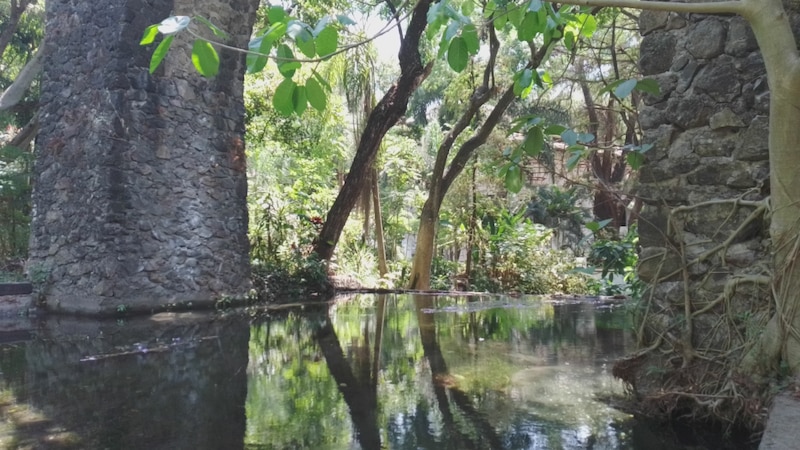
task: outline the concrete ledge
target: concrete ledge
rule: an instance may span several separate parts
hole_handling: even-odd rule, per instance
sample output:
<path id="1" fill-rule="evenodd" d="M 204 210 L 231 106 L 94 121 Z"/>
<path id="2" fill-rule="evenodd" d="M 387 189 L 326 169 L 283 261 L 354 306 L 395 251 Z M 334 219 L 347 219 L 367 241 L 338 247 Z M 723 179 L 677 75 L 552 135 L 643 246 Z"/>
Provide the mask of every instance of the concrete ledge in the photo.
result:
<path id="1" fill-rule="evenodd" d="M 758 450 L 795 450 L 800 448 L 800 399 L 796 398 L 790 394 L 786 393 L 782 393 L 775 398 L 769 414 L 767 424 Z"/>

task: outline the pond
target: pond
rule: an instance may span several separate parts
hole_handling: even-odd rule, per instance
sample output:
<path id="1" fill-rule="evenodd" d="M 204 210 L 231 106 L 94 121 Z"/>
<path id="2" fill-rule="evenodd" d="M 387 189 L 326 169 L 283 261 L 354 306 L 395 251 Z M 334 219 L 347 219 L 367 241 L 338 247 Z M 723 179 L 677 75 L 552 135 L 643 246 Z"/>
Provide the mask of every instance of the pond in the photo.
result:
<path id="1" fill-rule="evenodd" d="M 623 385 L 611 376 L 612 361 L 633 349 L 623 307 L 534 297 L 398 295 L 363 295 L 293 312 L 230 311 L 224 314 L 163 314 L 136 320 L 104 322 L 51 317 L 28 335 L 0 333 L 8 342 L 0 345 L 0 448 L 199 449 L 660 449 L 700 448 L 657 433 L 599 399 L 623 392 Z"/>

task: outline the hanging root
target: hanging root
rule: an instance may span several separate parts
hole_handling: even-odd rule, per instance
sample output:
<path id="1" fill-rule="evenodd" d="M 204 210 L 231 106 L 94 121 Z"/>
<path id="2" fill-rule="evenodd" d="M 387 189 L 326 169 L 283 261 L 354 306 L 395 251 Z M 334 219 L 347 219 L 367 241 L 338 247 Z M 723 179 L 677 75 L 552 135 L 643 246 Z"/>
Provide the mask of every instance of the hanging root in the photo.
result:
<path id="1" fill-rule="evenodd" d="M 645 412 L 657 416 L 680 416 L 700 422 L 713 422 L 730 430 L 743 427 L 754 432 L 761 430 L 774 387 L 776 364 L 771 364 L 768 378 L 752 378 L 741 367 L 764 365 L 746 361 L 746 355 L 769 356 L 768 350 L 774 352 L 770 326 L 796 337 L 797 360 L 800 365 L 800 314 L 794 301 L 782 306 L 776 299 L 788 292 L 800 292 L 800 276 L 793 277 L 798 281 L 775 292 L 771 286 L 774 278 L 768 267 L 757 266 L 738 269 L 729 266 L 726 257 L 728 251 L 756 221 L 764 220 L 769 212 L 767 199 L 756 201 L 744 200 L 747 194 L 735 199 L 719 200 L 672 208 L 664 241 L 675 243 L 661 254 L 656 255 L 660 260 L 640 261 L 658 267 L 653 284 L 642 300 L 635 319 L 638 344 L 644 349 L 618 362 L 611 373 L 627 383 L 639 398 Z M 750 210 L 739 225 L 725 237 L 712 236 L 707 242 L 688 244 L 684 238 L 683 215 L 698 209 L 721 204 L 732 206 L 727 221 L 733 220 L 742 207 Z M 795 269 L 796 256 L 800 253 L 800 238 L 789 245 L 793 257 L 782 278 Z M 699 252 L 686 251 L 689 245 L 705 245 L 710 247 Z M 667 264 L 668 259 L 676 256 L 680 256 L 680 268 Z"/>

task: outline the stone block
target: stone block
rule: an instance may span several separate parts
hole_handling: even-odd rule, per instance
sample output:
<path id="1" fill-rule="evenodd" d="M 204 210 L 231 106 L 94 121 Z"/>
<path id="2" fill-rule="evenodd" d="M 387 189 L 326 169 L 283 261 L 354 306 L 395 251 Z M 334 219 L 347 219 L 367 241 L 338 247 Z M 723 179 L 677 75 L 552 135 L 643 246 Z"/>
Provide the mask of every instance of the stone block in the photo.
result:
<path id="1" fill-rule="evenodd" d="M 696 58 L 701 59 L 709 59 L 714 58 L 720 55 L 724 52 L 727 34 L 725 25 L 719 19 L 706 19 L 691 26 L 685 36 L 687 51 Z"/>

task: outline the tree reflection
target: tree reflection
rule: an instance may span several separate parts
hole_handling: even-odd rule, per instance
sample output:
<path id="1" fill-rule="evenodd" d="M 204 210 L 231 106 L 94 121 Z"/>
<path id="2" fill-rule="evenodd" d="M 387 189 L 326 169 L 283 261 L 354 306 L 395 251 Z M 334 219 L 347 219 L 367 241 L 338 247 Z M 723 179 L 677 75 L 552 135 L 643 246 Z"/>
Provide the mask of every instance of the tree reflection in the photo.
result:
<path id="1" fill-rule="evenodd" d="M 361 345 L 354 345 L 355 372 L 345 356 L 329 315 L 315 336 L 327 363 L 328 368 L 349 408 L 351 418 L 357 432 L 357 438 L 363 450 L 381 449 L 381 440 L 378 422 L 378 404 L 377 395 L 379 359 L 383 325 L 383 312 L 385 308 L 385 295 L 378 298 L 378 308 L 374 354 L 374 358 L 370 358 L 369 329 L 366 323 L 364 324 Z"/>
<path id="2" fill-rule="evenodd" d="M 432 382 L 437 404 L 444 420 L 448 441 L 452 448 L 481 448 L 502 449 L 503 445 L 494 428 L 488 421 L 484 415 L 477 410 L 468 396 L 462 391 L 453 385 L 448 369 L 437 338 L 436 325 L 433 314 L 424 312 L 433 308 L 433 296 L 420 295 L 415 298 L 415 302 L 421 340 L 425 355 L 430 368 Z M 477 431 L 474 440 L 469 437 L 469 433 L 462 432 L 456 425 L 450 405 L 450 398 Z M 474 323 L 474 316 L 470 321 Z"/>

